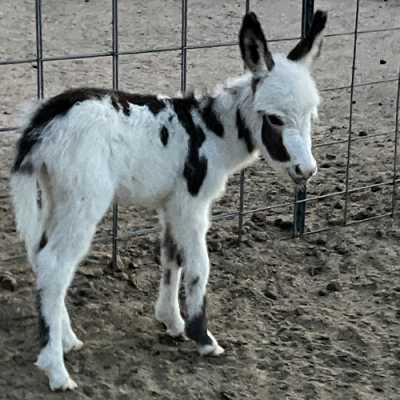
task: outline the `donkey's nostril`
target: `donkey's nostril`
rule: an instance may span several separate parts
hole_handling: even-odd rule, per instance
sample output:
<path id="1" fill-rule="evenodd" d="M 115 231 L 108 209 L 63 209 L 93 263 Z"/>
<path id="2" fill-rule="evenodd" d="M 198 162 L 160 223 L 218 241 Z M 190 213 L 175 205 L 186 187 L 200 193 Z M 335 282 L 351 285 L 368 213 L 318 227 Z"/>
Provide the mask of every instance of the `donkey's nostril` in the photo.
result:
<path id="1" fill-rule="evenodd" d="M 308 167 L 301 167 L 300 164 L 296 164 L 294 168 L 295 174 L 299 177 L 301 177 L 307 180 L 316 173 L 316 167 L 306 168 Z"/>

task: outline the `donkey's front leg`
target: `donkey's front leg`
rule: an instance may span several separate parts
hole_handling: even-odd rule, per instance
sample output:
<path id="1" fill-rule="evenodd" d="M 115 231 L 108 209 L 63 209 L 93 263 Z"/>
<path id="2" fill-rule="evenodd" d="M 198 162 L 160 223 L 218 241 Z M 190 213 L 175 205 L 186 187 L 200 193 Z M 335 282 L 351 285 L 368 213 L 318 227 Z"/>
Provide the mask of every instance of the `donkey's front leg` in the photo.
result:
<path id="1" fill-rule="evenodd" d="M 187 318 L 185 332 L 188 337 L 196 341 L 200 354 L 205 355 L 218 355 L 224 352 L 223 348 L 219 346 L 216 340 L 207 328 L 206 289 L 209 272 L 209 262 L 206 241 L 206 235 L 209 224 L 209 204 L 203 205 L 199 201 L 189 200 L 184 204 L 180 203 L 170 205 L 167 209 L 165 214 L 167 227 L 168 227 L 170 244 L 177 254 L 178 260 L 183 269 L 186 300 Z"/>
<path id="2" fill-rule="evenodd" d="M 183 336 L 185 328 L 185 323 L 180 313 L 179 300 L 179 290 L 183 258 L 181 249 L 178 249 L 172 233 L 172 226 L 165 217 L 164 212 L 160 212 L 160 221 L 162 226 L 161 243 L 161 262 L 163 270 L 162 276 L 160 282 L 159 294 L 155 309 L 155 313 L 156 319 L 164 324 L 167 329 L 167 334 L 174 337 Z"/>

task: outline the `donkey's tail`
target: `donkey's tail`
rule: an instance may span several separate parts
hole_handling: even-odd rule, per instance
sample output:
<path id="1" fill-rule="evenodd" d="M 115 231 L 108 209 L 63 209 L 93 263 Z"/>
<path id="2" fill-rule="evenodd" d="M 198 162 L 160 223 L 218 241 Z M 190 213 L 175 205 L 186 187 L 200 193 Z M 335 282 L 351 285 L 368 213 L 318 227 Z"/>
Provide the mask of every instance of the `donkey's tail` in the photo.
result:
<path id="1" fill-rule="evenodd" d="M 16 228 L 22 240 L 24 240 L 28 258 L 32 266 L 35 267 L 35 256 L 40 247 L 44 245 L 47 240 L 45 232 L 48 224 L 53 206 L 52 196 L 48 172 L 45 164 L 43 164 L 38 171 L 34 169 L 28 172 L 24 170 L 12 172 L 10 181 L 11 197 L 14 208 L 16 223 Z"/>
<path id="2" fill-rule="evenodd" d="M 33 258 L 38 246 L 42 232 L 41 213 L 38 202 L 38 175 L 33 171 L 28 172 L 26 171 L 21 172 L 17 171 L 12 173 L 10 181 L 11 196 L 15 214 L 17 231 L 25 243 L 29 261 L 33 264 Z"/>
<path id="3" fill-rule="evenodd" d="M 34 124 L 35 116 L 40 108 L 42 102 L 30 102 L 23 105 L 19 111 L 18 123 L 21 127 L 21 136 L 18 141 L 15 161 L 11 171 L 10 184 L 11 198 L 15 215 L 17 232 L 24 241 L 30 263 L 34 266 L 34 256 L 39 248 L 44 229 L 49 217 L 51 205 L 51 197 L 49 179 L 47 168 L 43 161 L 38 160 L 38 157 L 34 157 L 41 143 L 42 128 L 38 127 Z"/>

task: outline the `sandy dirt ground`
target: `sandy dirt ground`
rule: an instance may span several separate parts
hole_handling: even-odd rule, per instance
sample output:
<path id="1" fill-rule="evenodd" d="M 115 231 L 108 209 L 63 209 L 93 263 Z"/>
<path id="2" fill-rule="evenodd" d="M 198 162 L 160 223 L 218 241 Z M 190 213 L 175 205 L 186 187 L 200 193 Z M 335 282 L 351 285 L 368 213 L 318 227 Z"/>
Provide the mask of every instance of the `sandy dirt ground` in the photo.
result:
<path id="1" fill-rule="evenodd" d="M 73 393 L 50 393 L 45 376 L 33 366 L 39 348 L 34 295 L 34 277 L 25 260 L 22 245 L 17 238 L 7 194 L 9 169 L 14 155 L 15 133 L 0 133 L 0 399 L 65 399 L 147 399 L 374 400 L 400 400 L 400 228 L 397 217 L 343 227 L 344 197 L 340 195 L 308 203 L 306 231 L 328 228 L 332 230 L 293 240 L 291 232 L 293 189 L 288 179 L 276 175 L 262 160 L 246 171 L 245 211 L 276 204 L 284 206 L 245 216 L 242 245 L 237 245 L 237 219 L 216 221 L 209 232 L 208 242 L 212 267 L 208 293 L 211 329 L 227 352 L 219 358 L 200 358 L 192 342 L 171 340 L 152 316 L 160 274 L 157 233 L 120 241 L 118 270 L 111 269 L 111 213 L 107 215 L 98 230 L 92 251 L 82 264 L 69 291 L 68 304 L 76 333 L 86 344 L 80 352 L 67 355 L 65 364 L 80 387 Z M 381 184 L 349 195 L 349 223 L 391 212 L 393 168 L 396 82 L 355 88 L 353 134 L 349 181 L 351 188 Z M 46 57 L 109 51 L 111 44 L 111 0 L 43 1 L 44 27 L 44 53 Z M 321 171 L 309 186 L 309 197 L 344 191 L 348 143 L 324 144 L 347 139 L 349 120 L 349 89 L 323 91 L 320 120 L 315 129 L 315 155 Z M 180 46 L 180 1 L 119 0 L 121 51 Z M 120 88 L 135 92 L 159 92 L 174 95 L 180 84 L 180 51 L 161 53 L 120 57 Z M 236 41 L 245 1 L 189 1 L 188 45 Z M 0 9 L 0 60 L 35 58 L 34 0 L 3 0 Z M 400 31 L 359 34 L 355 83 L 396 78 L 400 62 Z M 45 62 L 45 95 L 54 95 L 65 88 L 86 85 L 110 87 L 112 80 L 111 59 L 107 58 Z M 242 65 L 236 46 L 188 51 L 188 86 L 208 89 L 228 77 L 240 74 Z M 0 67 L 0 127 L 15 126 L 17 105 L 36 96 L 36 66 L 32 63 Z M 350 84 L 353 37 L 348 35 L 327 37 L 314 75 L 321 90 Z M 301 2 L 293 0 L 251 1 L 263 24 L 269 39 L 299 37 Z M 359 30 L 400 27 L 400 5 L 397 0 L 361 0 Z M 355 0 L 316 0 L 316 6 L 329 11 L 328 34 L 350 32 L 354 27 Z M 120 234 L 123 239 L 132 229 L 152 227 L 156 222 L 154 213 L 133 208 L 120 208 Z M 238 210 L 239 201 L 238 174 L 231 178 L 226 195 L 214 206 L 214 215 Z M 296 41 L 270 42 L 272 51 L 288 51 Z"/>

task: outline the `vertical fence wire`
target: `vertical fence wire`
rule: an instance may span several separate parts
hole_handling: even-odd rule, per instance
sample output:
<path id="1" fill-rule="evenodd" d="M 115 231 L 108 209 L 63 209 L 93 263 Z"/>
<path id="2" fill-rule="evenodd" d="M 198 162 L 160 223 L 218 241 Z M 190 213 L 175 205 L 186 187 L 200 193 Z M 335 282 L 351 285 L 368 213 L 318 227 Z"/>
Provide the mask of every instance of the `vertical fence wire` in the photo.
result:
<path id="1" fill-rule="evenodd" d="M 238 242 L 240 245 L 242 238 L 243 221 L 244 201 L 244 196 L 245 174 L 245 170 L 243 169 L 240 173 L 239 194 L 239 200 L 238 221 Z M 246 0 L 245 5 L 245 12 L 246 14 L 250 12 L 250 0 Z"/>
<path id="2" fill-rule="evenodd" d="M 392 207 L 391 212 L 393 218 L 396 206 L 397 186 L 396 188 L 397 176 L 397 167 L 398 145 L 398 141 L 399 121 L 399 117 L 400 95 L 400 66 L 399 68 L 398 77 L 396 105 L 395 120 L 395 125 L 394 148 L 393 171 L 393 178 L 392 201 Z"/>
<path id="3" fill-rule="evenodd" d="M 118 0 L 112 0 L 112 85 L 114 90 L 118 90 L 119 84 L 119 57 L 118 53 L 119 49 L 118 34 Z M 118 240 L 118 203 L 114 201 L 113 205 L 112 224 L 112 264 L 113 270 L 117 268 Z"/>
<path id="4" fill-rule="evenodd" d="M 303 234 L 305 227 L 306 197 L 306 185 L 301 187 L 296 187 L 295 192 L 295 200 L 293 216 L 293 236 L 295 237 Z M 304 38 L 308 32 L 310 28 L 313 17 L 314 11 L 314 0 L 303 0 L 302 5 L 301 37 Z"/>
<path id="5" fill-rule="evenodd" d="M 44 85 L 43 62 L 43 47 L 42 24 L 42 0 L 35 0 L 35 16 L 36 38 L 36 57 L 37 79 L 37 98 L 44 98 Z"/>
<path id="6" fill-rule="evenodd" d="M 346 169 L 345 186 L 345 201 L 343 219 L 343 224 L 346 225 L 347 223 L 348 212 L 349 194 L 349 188 L 350 166 L 351 153 L 352 135 L 353 109 L 354 87 L 356 64 L 357 49 L 358 29 L 359 12 L 360 4 L 360 0 L 356 0 L 355 20 L 353 48 L 352 69 L 351 79 L 349 107 L 349 126 L 348 130 L 347 151 Z"/>

